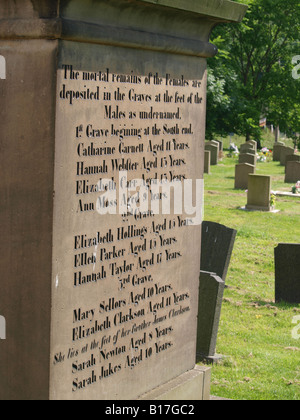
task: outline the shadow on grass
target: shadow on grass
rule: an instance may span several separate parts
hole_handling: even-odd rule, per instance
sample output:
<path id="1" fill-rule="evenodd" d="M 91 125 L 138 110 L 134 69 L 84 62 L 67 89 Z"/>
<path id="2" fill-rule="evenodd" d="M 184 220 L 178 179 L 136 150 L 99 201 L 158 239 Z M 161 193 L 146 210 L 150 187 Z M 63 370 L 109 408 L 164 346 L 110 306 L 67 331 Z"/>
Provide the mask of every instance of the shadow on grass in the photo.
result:
<path id="1" fill-rule="evenodd" d="M 288 303 L 283 301 L 279 302 L 274 302 L 259 300 L 257 300 L 253 302 L 261 307 L 267 307 L 265 308 L 276 307 L 277 309 L 284 310 L 289 310 L 294 308 L 298 306 L 300 304 L 294 303 Z"/>

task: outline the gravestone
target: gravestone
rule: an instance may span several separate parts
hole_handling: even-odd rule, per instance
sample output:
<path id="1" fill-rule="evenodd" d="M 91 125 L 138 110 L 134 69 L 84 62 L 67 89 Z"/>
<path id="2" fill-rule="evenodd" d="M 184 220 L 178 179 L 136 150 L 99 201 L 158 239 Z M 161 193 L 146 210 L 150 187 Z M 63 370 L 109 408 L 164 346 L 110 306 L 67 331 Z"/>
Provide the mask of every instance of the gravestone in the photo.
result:
<path id="1" fill-rule="evenodd" d="M 241 154 L 246 153 L 250 153 L 248 152 L 252 153 L 256 154 L 256 153 L 255 149 L 253 145 L 248 143 L 247 143 L 240 145 L 240 152 Z"/>
<path id="2" fill-rule="evenodd" d="M 206 143 L 205 146 L 205 150 L 210 151 L 211 157 L 211 159 L 210 164 L 213 166 L 218 165 L 219 157 L 219 146 L 216 145 L 211 143 L 210 144 Z"/>
<path id="3" fill-rule="evenodd" d="M 204 173 L 206 174 L 210 174 L 210 168 L 211 156 L 211 152 L 209 150 L 205 150 L 204 167 Z"/>
<path id="4" fill-rule="evenodd" d="M 270 201 L 271 193 L 271 176 L 255 175 L 249 175 L 248 184 L 248 202 L 246 208 L 247 210 L 270 211 L 271 209 Z"/>
<path id="5" fill-rule="evenodd" d="M 288 155 L 286 158 L 285 172 L 286 174 L 287 164 L 289 162 L 300 162 L 300 155 Z"/>
<path id="6" fill-rule="evenodd" d="M 239 163 L 242 164 L 246 163 L 251 165 L 256 167 L 257 161 L 256 155 L 251 154 L 247 153 L 241 153 L 239 156 Z"/>
<path id="7" fill-rule="evenodd" d="M 285 183 L 295 183 L 299 181 L 300 179 L 300 162 L 296 161 L 288 161 L 286 165 L 286 172 L 285 179 Z"/>
<path id="8" fill-rule="evenodd" d="M 200 287 L 198 317 L 197 356 L 197 361 L 205 361 L 211 363 L 217 362 L 223 357 L 216 354 L 216 345 L 222 306 L 222 302 L 226 279 L 234 246 L 237 231 L 216 223 L 210 222 L 203 222 L 202 227 L 201 271 L 200 274 Z"/>
<path id="9" fill-rule="evenodd" d="M 247 163 L 243 163 L 243 164 L 236 165 L 235 170 L 235 189 L 239 189 L 246 190 L 248 189 L 248 184 L 249 174 L 255 174 L 256 169 L 254 165 L 251 165 Z"/>
<path id="10" fill-rule="evenodd" d="M 223 141 L 219 140 L 214 140 L 219 143 L 219 148 L 220 152 L 223 152 L 224 148 L 223 150 Z"/>
<path id="11" fill-rule="evenodd" d="M 210 363 L 214 363 L 223 357 L 216 354 L 216 349 L 219 326 L 221 315 L 222 304 L 225 287 L 225 282 L 220 277 L 213 273 L 201 271 L 200 276 L 199 301 L 197 347 L 197 361 L 204 361 Z"/>
<path id="12" fill-rule="evenodd" d="M 283 143 L 275 143 L 273 147 L 273 161 L 281 162 L 280 161 L 281 151 L 285 146 L 285 144 Z"/>
<path id="13" fill-rule="evenodd" d="M 155 209 L 164 197 L 155 188 L 158 180 L 167 180 L 177 185 L 182 179 L 203 180 L 207 59 L 218 51 L 208 40 L 208 35 L 217 23 L 241 21 L 247 9 L 243 5 L 224 0 L 192 2 L 160 0 L 62 1 L 8 0 L 0 4 L 0 55 L 6 58 L 6 80 L 0 80 L 2 105 L 0 109 L 1 165 L 1 282 L 0 309 L 7 322 L 7 335 L 0 347 L 0 399 L 101 400 L 137 399 L 165 395 L 170 399 L 202 399 L 209 394 L 209 371 L 195 368 L 201 233 L 200 222 L 192 212 L 157 214 L 152 209 L 140 210 L 141 200 L 150 196 Z"/>
<path id="14" fill-rule="evenodd" d="M 289 147 L 284 147 L 280 149 L 280 164 L 281 166 L 285 166 L 286 164 L 286 160 L 287 156 L 290 156 L 295 154 L 295 150 L 293 148 Z"/>
<path id="15" fill-rule="evenodd" d="M 277 303 L 283 301 L 292 304 L 300 304 L 300 244 L 286 244 L 280 243 L 275 250 L 275 298 Z"/>
<path id="16" fill-rule="evenodd" d="M 201 271 L 211 272 L 216 274 L 225 282 L 235 242 L 237 231 L 214 222 L 204 221 L 202 224 L 202 238 L 201 261 Z"/>
<path id="17" fill-rule="evenodd" d="M 255 140 L 251 140 L 247 142 L 249 143 L 248 144 L 252 145 L 256 153 L 257 151 L 257 142 Z"/>

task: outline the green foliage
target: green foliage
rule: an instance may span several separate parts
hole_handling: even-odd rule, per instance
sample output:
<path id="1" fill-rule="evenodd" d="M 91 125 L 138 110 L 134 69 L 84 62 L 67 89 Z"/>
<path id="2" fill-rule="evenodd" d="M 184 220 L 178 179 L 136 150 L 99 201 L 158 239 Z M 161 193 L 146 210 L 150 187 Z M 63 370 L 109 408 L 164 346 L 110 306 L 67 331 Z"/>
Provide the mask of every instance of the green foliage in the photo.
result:
<path id="1" fill-rule="evenodd" d="M 300 132 L 300 92 L 299 85 L 300 81 L 292 77 L 293 65 L 292 61 L 294 56 L 300 54 L 300 44 L 298 40 L 300 28 L 300 5 L 294 0 L 249 0 L 244 2 L 249 3 L 249 10 L 242 24 L 234 25 L 224 25 L 217 27 L 213 33 L 213 42 L 219 47 L 219 57 L 209 60 L 208 111 L 207 131 L 210 138 L 215 134 L 223 135 L 231 132 L 248 137 L 260 137 L 259 121 L 262 116 L 267 117 L 268 121 L 291 135 Z"/>

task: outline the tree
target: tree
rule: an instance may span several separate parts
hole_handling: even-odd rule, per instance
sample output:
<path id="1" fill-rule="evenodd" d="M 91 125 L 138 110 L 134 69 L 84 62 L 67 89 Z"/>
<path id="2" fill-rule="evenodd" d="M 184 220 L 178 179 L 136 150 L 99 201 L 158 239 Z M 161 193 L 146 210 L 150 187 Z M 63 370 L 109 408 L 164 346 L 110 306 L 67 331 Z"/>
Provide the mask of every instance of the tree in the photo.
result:
<path id="1" fill-rule="evenodd" d="M 263 116 L 276 126 L 280 125 L 285 131 L 296 132 L 299 128 L 299 80 L 292 78 L 292 58 L 300 52 L 296 50 L 299 46 L 298 39 L 300 28 L 300 4 L 295 0 L 244 0 L 249 6 L 249 10 L 242 24 L 220 26 L 212 33 L 216 38 L 212 41 L 220 48 L 220 55 L 218 59 L 209 61 L 208 114 L 207 130 L 210 137 L 212 132 L 223 135 L 225 131 L 245 135 L 248 141 L 252 136 L 260 137 L 259 119 Z M 218 94 L 214 98 L 214 91 L 218 91 L 218 80 L 222 101 Z M 216 123 L 214 116 L 221 119 Z"/>

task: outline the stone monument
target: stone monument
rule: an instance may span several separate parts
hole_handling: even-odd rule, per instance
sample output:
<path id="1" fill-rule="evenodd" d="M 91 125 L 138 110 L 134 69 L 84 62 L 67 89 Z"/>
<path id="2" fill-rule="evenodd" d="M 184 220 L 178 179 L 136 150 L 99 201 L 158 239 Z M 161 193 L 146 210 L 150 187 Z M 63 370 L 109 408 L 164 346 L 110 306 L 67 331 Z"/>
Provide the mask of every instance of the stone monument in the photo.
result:
<path id="1" fill-rule="evenodd" d="M 211 152 L 209 150 L 205 150 L 204 167 L 204 173 L 206 174 L 210 174 L 211 158 Z"/>
<path id="2" fill-rule="evenodd" d="M 0 342 L 0 399 L 101 400 L 121 400 L 147 398 L 204 399 L 209 393 L 209 371 L 195 366 L 200 261 L 201 223 L 191 205 L 181 211 L 175 208 L 182 200 L 171 199 L 171 194 L 160 190 L 166 183 L 179 192 L 184 180 L 203 180 L 206 100 L 207 58 L 215 55 L 218 49 L 208 42 L 212 28 L 219 23 L 241 22 L 247 7 L 227 0 L 200 1 L 166 0 L 7 0 L 0 4 L 0 54 L 6 67 L 0 79 L 1 197 L 1 279 L 0 310 L 6 321 L 6 339 Z M 172 210 L 156 211 L 165 198 L 172 204 Z M 142 207 L 148 198 L 152 207 Z"/>
<path id="3" fill-rule="evenodd" d="M 288 161 L 286 165 L 286 172 L 285 179 L 285 183 L 295 183 L 299 181 L 300 179 L 300 161 Z"/>
<path id="4" fill-rule="evenodd" d="M 286 163 L 287 156 L 291 156 L 295 154 L 295 150 L 291 147 L 282 147 L 280 150 L 280 165 L 285 167 Z"/>
<path id="5" fill-rule="evenodd" d="M 286 244 L 280 243 L 275 250 L 275 298 L 277 303 L 284 301 L 291 304 L 300 304 L 300 244 Z"/>
<path id="6" fill-rule="evenodd" d="M 249 175 L 248 184 L 248 202 L 246 208 L 248 210 L 271 211 L 271 206 L 270 202 L 271 194 L 271 177 L 262 175 Z"/>
<path id="7" fill-rule="evenodd" d="M 245 163 L 249 164 L 253 166 L 256 166 L 257 162 L 257 158 L 255 154 L 245 153 L 241 153 L 239 156 L 239 164 L 243 164 Z"/>
<path id="8" fill-rule="evenodd" d="M 256 168 L 255 166 L 247 163 L 244 163 L 236 165 L 235 170 L 235 189 L 239 189 L 246 190 L 248 189 L 248 185 L 249 175 L 251 174 L 255 174 Z"/>
<path id="9" fill-rule="evenodd" d="M 205 146 L 205 150 L 210 152 L 211 159 L 210 163 L 213 167 L 214 166 L 218 165 L 219 157 L 219 144 L 217 144 L 214 142 L 206 142 Z"/>
<path id="10" fill-rule="evenodd" d="M 277 142 L 279 143 L 275 143 L 273 147 L 273 161 L 275 161 L 280 162 L 281 151 L 285 146 L 285 144 L 281 142 Z"/>

